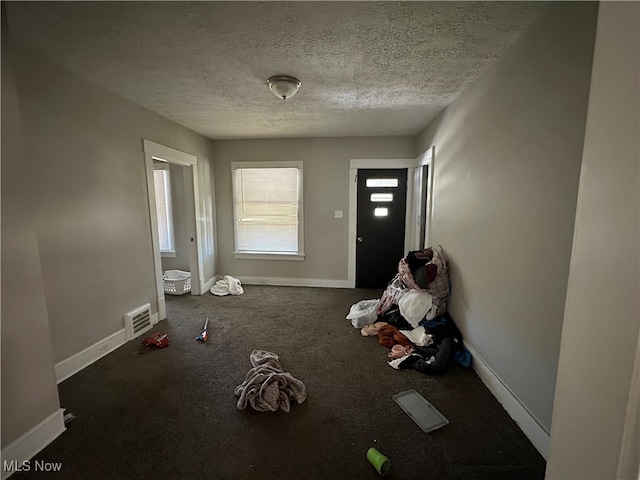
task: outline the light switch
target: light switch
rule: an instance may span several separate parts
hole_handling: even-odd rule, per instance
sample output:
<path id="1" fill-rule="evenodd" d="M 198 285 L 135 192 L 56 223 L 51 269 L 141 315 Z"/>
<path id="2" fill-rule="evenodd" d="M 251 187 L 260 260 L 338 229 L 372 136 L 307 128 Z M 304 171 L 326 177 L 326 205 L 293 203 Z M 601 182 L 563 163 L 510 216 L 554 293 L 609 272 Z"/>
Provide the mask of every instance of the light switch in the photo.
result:
<path id="1" fill-rule="evenodd" d="M 335 210 L 334 213 L 335 218 L 343 218 L 343 211 L 341 210 Z"/>

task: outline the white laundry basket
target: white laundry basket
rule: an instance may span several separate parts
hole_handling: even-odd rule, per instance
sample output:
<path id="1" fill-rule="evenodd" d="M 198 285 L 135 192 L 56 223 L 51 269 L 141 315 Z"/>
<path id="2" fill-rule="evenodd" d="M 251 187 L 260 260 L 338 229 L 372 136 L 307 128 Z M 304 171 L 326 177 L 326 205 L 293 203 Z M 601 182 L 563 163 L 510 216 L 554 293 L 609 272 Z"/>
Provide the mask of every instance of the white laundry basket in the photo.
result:
<path id="1" fill-rule="evenodd" d="M 191 291 L 191 273 L 179 270 L 168 270 L 164 272 L 163 279 L 163 286 L 165 294 L 176 295 L 181 295 Z"/>

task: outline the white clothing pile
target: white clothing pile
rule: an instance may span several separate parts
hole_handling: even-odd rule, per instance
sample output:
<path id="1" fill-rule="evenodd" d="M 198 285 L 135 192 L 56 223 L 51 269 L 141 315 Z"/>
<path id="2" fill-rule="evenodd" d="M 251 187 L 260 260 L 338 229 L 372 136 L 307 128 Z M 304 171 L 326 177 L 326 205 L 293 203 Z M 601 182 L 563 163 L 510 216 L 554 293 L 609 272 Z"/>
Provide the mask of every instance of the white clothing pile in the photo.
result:
<path id="1" fill-rule="evenodd" d="M 225 275 L 223 279 L 217 281 L 214 286 L 210 289 L 210 293 L 218 296 L 231 295 L 238 295 L 243 294 L 244 290 L 239 279 L 233 277 L 229 275 Z"/>

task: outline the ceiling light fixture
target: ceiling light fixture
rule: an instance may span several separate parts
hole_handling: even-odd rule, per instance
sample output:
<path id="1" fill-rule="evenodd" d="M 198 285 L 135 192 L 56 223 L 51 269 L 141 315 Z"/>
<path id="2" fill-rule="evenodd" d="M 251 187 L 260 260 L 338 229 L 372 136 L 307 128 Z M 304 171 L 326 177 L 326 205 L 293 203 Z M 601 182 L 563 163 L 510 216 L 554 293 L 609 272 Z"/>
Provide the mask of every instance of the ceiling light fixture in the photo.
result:
<path id="1" fill-rule="evenodd" d="M 301 82 L 297 79 L 291 76 L 285 75 L 275 75 L 268 78 L 266 82 L 269 88 L 275 95 L 284 100 L 293 97 L 297 92 L 301 85 Z"/>

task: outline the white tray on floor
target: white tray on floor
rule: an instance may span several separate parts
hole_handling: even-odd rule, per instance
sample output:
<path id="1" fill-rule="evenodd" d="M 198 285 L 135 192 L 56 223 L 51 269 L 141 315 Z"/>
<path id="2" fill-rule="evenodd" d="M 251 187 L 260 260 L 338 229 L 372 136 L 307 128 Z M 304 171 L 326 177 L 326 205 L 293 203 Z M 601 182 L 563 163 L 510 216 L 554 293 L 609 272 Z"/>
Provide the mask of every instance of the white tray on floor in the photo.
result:
<path id="1" fill-rule="evenodd" d="M 396 394 L 392 397 L 397 404 L 407 413 L 422 430 L 426 433 L 436 430 L 450 423 L 437 409 L 418 392 L 413 389 Z"/>

